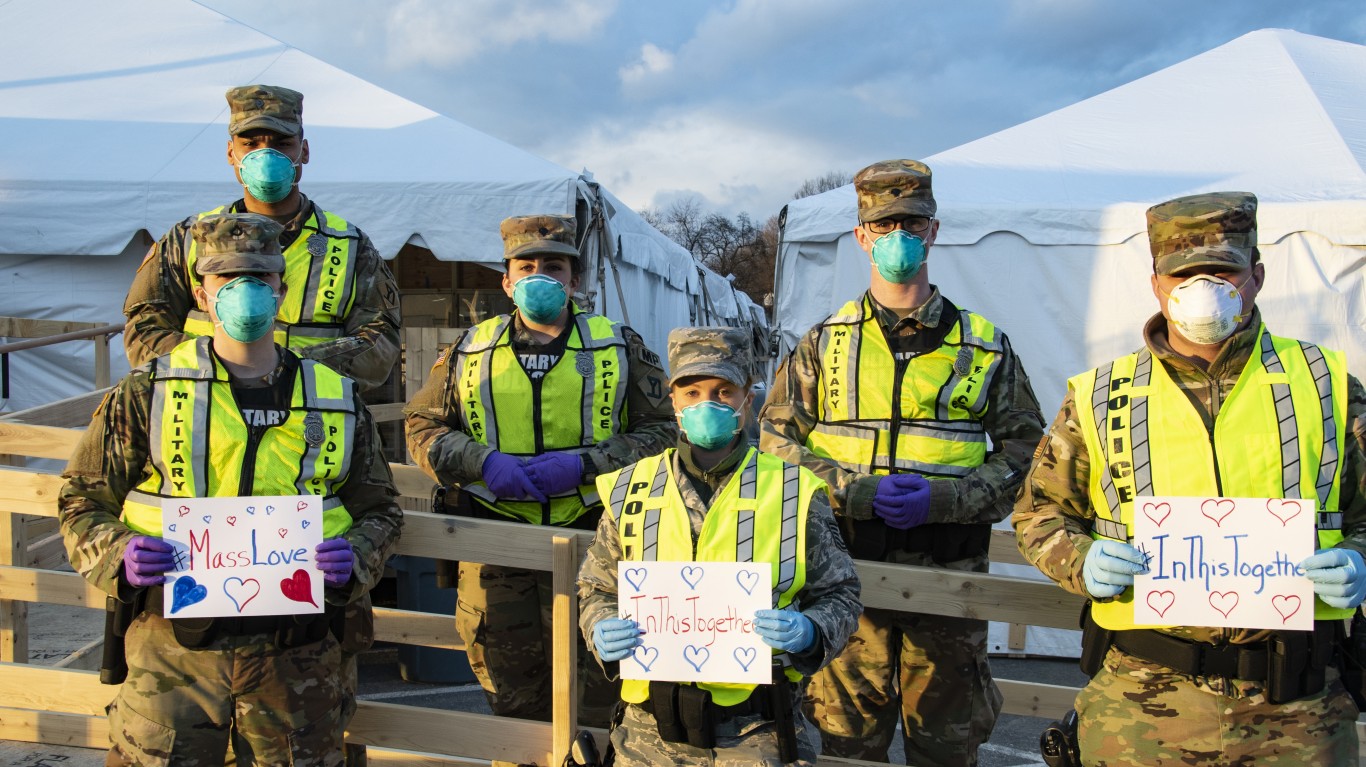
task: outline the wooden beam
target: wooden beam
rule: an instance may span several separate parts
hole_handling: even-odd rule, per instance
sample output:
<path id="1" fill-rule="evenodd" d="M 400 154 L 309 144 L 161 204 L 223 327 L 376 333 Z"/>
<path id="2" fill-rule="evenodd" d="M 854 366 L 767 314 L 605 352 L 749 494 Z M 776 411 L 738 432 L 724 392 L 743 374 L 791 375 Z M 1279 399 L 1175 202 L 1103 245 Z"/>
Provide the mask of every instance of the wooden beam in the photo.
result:
<path id="1" fill-rule="evenodd" d="M 991 530 L 989 557 L 992 563 L 1020 565 L 1034 567 L 1024 557 L 1019 550 L 1014 532 L 1005 530 Z"/>
<path id="2" fill-rule="evenodd" d="M 1033 581 L 987 574 L 857 561 L 863 605 L 869 607 L 1072 629 L 1076 628 L 1083 600 L 1050 582 Z"/>
<path id="3" fill-rule="evenodd" d="M 0 566 L 0 594 L 9 599 L 25 602 L 38 602 L 67 606 L 84 607 L 103 610 L 106 603 L 106 595 L 78 574 L 70 572 L 59 572 L 23 567 Z"/>
<path id="4" fill-rule="evenodd" d="M 1005 698 L 1002 713 L 1015 715 L 1059 719 L 1073 707 L 1075 699 L 1081 689 L 1073 687 L 999 679 L 996 681 Z"/>
<path id="5" fill-rule="evenodd" d="M 583 539 L 580 548 L 585 551 L 593 534 L 588 531 L 578 531 L 562 528 L 407 511 L 405 515 L 403 534 L 396 548 L 397 553 L 440 559 L 477 562 L 545 571 L 552 570 L 552 539 L 558 535 L 574 536 Z"/>
<path id="6" fill-rule="evenodd" d="M 0 337 L 9 338 L 41 338 L 100 327 L 108 323 L 67 321 L 0 316 Z"/>
<path id="7" fill-rule="evenodd" d="M 563 763 L 578 729 L 577 656 L 578 619 L 576 577 L 580 560 L 576 537 L 559 535 L 552 542 L 553 559 L 552 578 L 553 601 L 552 606 L 552 766 Z"/>
<path id="8" fill-rule="evenodd" d="M 9 454 L 52 459 L 67 460 L 71 455 L 84 431 L 66 428 L 28 424 L 10 421 L 0 421 L 0 454 Z"/>
<path id="9" fill-rule="evenodd" d="M 551 724 L 518 719 L 360 700 L 357 712 L 347 731 L 347 741 L 374 746 L 440 754 L 458 754 L 462 756 L 519 763 L 550 764 Z"/>
<path id="10" fill-rule="evenodd" d="M 18 708 L 0 707 L 0 740 L 56 745 L 80 748 L 107 749 L 110 744 L 107 718 L 102 715 L 76 714 L 50 710 L 34 710 Z"/>
<path id="11" fill-rule="evenodd" d="M 56 427 L 83 428 L 87 427 L 95 410 L 108 390 L 98 389 L 90 392 L 16 412 L 0 418 L 0 420 L 51 426 Z"/>
<path id="12" fill-rule="evenodd" d="M 376 640 L 412 645 L 454 650 L 465 650 L 465 645 L 455 629 L 454 616 L 397 609 L 374 607 Z"/>
<path id="13" fill-rule="evenodd" d="M 103 715 L 106 707 L 117 694 L 118 686 L 101 685 L 97 671 L 61 669 L 28 664 L 27 663 L 0 663 L 0 700 L 10 707 L 75 714 Z"/>
<path id="14" fill-rule="evenodd" d="M 60 475 L 16 469 L 0 468 L 0 512 L 8 512 L 15 515 L 22 514 L 44 517 L 56 517 L 58 513 L 57 500 L 64 482 Z"/>

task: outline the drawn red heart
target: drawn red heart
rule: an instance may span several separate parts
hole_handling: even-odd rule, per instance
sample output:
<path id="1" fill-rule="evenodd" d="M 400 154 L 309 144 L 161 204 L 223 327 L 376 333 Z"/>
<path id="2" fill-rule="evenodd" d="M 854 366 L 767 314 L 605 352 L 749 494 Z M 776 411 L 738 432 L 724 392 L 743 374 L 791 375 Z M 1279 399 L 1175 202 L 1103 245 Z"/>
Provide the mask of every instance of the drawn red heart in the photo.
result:
<path id="1" fill-rule="evenodd" d="M 1276 595 L 1272 597 L 1272 606 L 1283 619 L 1283 623 L 1298 612 L 1301 606 L 1301 598 L 1297 595 Z"/>
<path id="2" fill-rule="evenodd" d="M 1169 503 L 1165 502 L 1155 504 L 1146 502 L 1143 506 L 1143 512 L 1153 523 L 1160 527 L 1164 521 L 1168 518 L 1171 512 L 1171 507 Z"/>
<path id="3" fill-rule="evenodd" d="M 229 516 L 225 518 L 227 522 L 230 526 L 234 526 L 237 519 L 236 516 Z"/>
<path id="4" fill-rule="evenodd" d="M 1222 521 L 1228 517 L 1234 509 L 1237 503 L 1230 499 L 1208 499 L 1201 503 L 1201 514 L 1215 522 L 1216 526 L 1221 526 Z"/>
<path id="5" fill-rule="evenodd" d="M 178 508 L 178 513 L 180 517 L 186 517 L 190 512 L 190 508 L 183 505 Z"/>
<path id="6" fill-rule="evenodd" d="M 279 528 L 277 531 L 280 537 L 283 538 L 288 534 L 288 528 Z"/>
<path id="7" fill-rule="evenodd" d="M 297 511 L 304 511 L 309 507 L 309 503 L 306 501 L 300 501 L 297 505 Z"/>
<path id="8" fill-rule="evenodd" d="M 1227 619 L 1230 613 L 1235 609 L 1239 602 L 1239 595 L 1236 591 L 1220 592 L 1210 592 L 1208 600 L 1210 605 Z"/>
<path id="9" fill-rule="evenodd" d="M 1153 591 L 1148 593 L 1146 600 L 1147 605 L 1161 617 L 1165 617 L 1165 613 L 1174 605 L 1175 599 L 1175 594 L 1171 591 Z"/>
<path id="10" fill-rule="evenodd" d="M 1266 505 L 1268 512 L 1281 521 L 1283 527 L 1291 519 L 1299 515 L 1302 510 L 1302 502 L 1298 500 L 1288 499 L 1268 499 Z"/>
<path id="11" fill-rule="evenodd" d="M 290 578 L 282 579 L 280 583 L 281 593 L 287 598 L 293 601 L 311 603 L 316 609 L 317 605 L 312 596 L 311 581 L 309 573 L 302 568 L 296 570 Z"/>

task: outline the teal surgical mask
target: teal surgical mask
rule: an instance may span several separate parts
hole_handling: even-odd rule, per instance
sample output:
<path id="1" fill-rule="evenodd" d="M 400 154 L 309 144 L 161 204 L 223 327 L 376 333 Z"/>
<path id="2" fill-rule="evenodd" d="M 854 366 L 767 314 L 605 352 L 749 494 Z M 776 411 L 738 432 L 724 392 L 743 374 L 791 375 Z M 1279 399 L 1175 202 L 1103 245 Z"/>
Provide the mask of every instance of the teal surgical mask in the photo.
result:
<path id="1" fill-rule="evenodd" d="M 739 416 L 736 410 L 724 403 L 707 401 L 686 407 L 676 414 L 681 429 L 691 444 L 705 450 L 715 450 L 726 446 L 740 430 Z"/>
<path id="2" fill-rule="evenodd" d="M 871 251 L 872 260 L 881 276 L 889 282 L 903 284 L 913 280 L 924 264 L 926 253 L 925 241 L 920 237 L 900 229 L 880 237 L 874 242 Z"/>
<path id="3" fill-rule="evenodd" d="M 253 276 L 241 276 L 223 285 L 211 298 L 220 324 L 229 337 L 243 343 L 250 343 L 258 340 L 271 331 L 278 309 L 279 296 L 269 284 Z"/>
<path id="4" fill-rule="evenodd" d="M 547 324 L 556 320 L 566 305 L 567 295 L 564 285 L 554 278 L 545 275 L 538 274 L 525 277 L 515 283 L 513 293 L 513 302 L 524 316 L 531 321 L 540 324 Z"/>
<path id="5" fill-rule="evenodd" d="M 297 165 L 290 157 L 272 148 L 265 148 L 252 151 L 241 158 L 238 167 L 242 184 L 255 199 L 268 203 L 278 202 L 288 196 L 295 182 Z"/>

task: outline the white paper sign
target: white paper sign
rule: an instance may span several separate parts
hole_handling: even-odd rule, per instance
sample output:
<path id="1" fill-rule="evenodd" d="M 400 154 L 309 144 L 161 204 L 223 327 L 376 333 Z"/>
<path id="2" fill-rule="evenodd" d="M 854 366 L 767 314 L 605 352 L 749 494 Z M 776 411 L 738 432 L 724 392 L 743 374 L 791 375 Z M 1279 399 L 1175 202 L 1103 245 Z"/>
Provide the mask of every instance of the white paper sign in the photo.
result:
<path id="1" fill-rule="evenodd" d="M 1193 497 L 1138 497 L 1133 501 L 1135 545 L 1149 556 L 1149 574 L 1135 576 L 1134 597 L 1135 624 L 1141 625 L 1310 630 L 1313 626 L 1313 589 L 1298 564 L 1316 549 L 1315 503 L 1296 499 Z"/>
<path id="2" fill-rule="evenodd" d="M 703 562 L 620 562 L 618 568 L 619 617 L 636 621 L 645 632 L 632 656 L 619 662 L 621 678 L 681 682 L 770 683 L 772 651 L 753 630 L 754 612 L 773 607 L 771 563 Z"/>
<path id="3" fill-rule="evenodd" d="M 164 611 L 167 618 L 251 616 L 322 613 L 324 580 L 316 565 L 314 550 L 322 540 L 321 497 L 312 495 L 290 496 L 166 499 L 162 502 L 163 539 L 175 547 L 175 569 L 166 575 Z"/>

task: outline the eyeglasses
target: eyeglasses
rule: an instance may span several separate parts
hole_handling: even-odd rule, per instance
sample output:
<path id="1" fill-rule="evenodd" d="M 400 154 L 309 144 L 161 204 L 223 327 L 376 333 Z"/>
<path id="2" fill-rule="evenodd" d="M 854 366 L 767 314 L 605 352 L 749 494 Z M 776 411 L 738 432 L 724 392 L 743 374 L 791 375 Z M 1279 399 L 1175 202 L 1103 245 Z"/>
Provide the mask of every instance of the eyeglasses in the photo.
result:
<path id="1" fill-rule="evenodd" d="M 887 234 L 898 228 L 918 236 L 926 233 L 929 229 L 933 219 L 925 217 L 910 217 L 897 219 L 882 219 L 863 223 L 868 230 L 876 234 Z"/>

